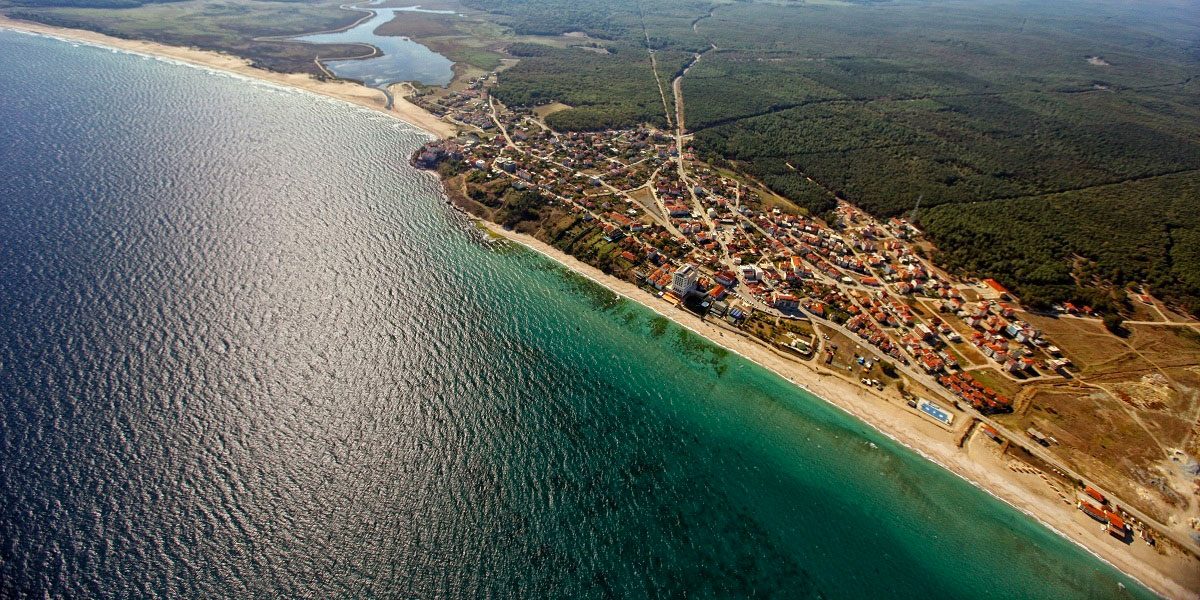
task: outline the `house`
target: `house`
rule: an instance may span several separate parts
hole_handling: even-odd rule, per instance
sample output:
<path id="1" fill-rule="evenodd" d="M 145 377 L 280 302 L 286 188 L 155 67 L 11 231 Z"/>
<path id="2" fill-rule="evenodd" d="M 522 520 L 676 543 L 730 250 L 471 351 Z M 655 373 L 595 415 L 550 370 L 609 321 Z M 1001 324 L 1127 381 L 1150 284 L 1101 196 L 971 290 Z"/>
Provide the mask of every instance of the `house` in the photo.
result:
<path id="1" fill-rule="evenodd" d="M 1009 293 L 1007 289 L 993 278 L 987 278 L 982 281 L 985 285 L 996 293 L 1000 295 L 1005 295 Z"/>
<path id="2" fill-rule="evenodd" d="M 685 204 L 673 203 L 665 205 L 668 213 L 671 218 L 685 218 L 691 216 L 691 211 Z"/>
<path id="3" fill-rule="evenodd" d="M 1003 443 L 1003 439 L 995 428 L 989 425 L 985 424 L 981 426 L 981 431 L 986 435 L 993 440 L 998 443 Z"/>
<path id="4" fill-rule="evenodd" d="M 798 309 L 799 305 L 799 298 L 793 295 L 789 294 L 774 293 L 772 299 L 772 305 L 776 308 L 782 311 L 794 311 Z"/>
<path id="5" fill-rule="evenodd" d="M 924 323 L 917 324 L 915 329 L 920 333 L 923 340 L 931 342 L 936 340 L 937 338 L 936 334 Z"/>
<path id="6" fill-rule="evenodd" d="M 733 272 L 726 270 L 720 271 L 713 275 L 713 280 L 727 288 L 734 286 L 737 282 L 736 276 Z"/>
<path id="7" fill-rule="evenodd" d="M 921 358 L 921 364 L 924 369 L 931 374 L 936 373 L 941 371 L 943 367 L 942 361 L 935 355 L 931 353 L 926 353 Z"/>

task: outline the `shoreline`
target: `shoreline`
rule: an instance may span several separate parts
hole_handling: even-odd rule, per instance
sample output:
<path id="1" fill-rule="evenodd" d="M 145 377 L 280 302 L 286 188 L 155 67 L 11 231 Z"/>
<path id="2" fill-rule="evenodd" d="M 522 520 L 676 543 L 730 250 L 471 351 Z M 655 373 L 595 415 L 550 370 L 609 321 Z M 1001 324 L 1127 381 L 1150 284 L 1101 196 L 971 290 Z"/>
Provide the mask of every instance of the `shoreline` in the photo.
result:
<path id="1" fill-rule="evenodd" d="M 246 59 L 218 52 L 187 47 L 175 46 L 148 41 L 118 38 L 86 30 L 50 26 L 0 15 L 0 28 L 76 42 L 152 57 L 171 59 L 192 66 L 250 78 L 347 102 L 374 110 L 403 122 L 439 139 L 451 137 L 457 133 L 457 128 L 399 95 L 394 95 L 391 109 L 387 109 L 387 98 L 383 91 L 345 80 L 321 80 L 306 74 L 276 72 L 254 66 Z"/>
<path id="2" fill-rule="evenodd" d="M 1097 542 L 1097 538 L 1108 542 L 1108 536 L 1097 532 L 1075 507 L 1050 500 L 1019 479 L 1018 474 L 1007 469 L 999 470 L 972 458 L 966 446 L 959 448 L 954 438 L 958 432 L 939 428 L 874 391 L 862 388 L 834 374 L 777 353 L 740 332 L 724 335 L 727 330 L 682 309 L 668 307 L 658 298 L 632 283 L 613 277 L 527 234 L 506 230 L 499 225 L 471 214 L 451 203 L 452 207 L 492 234 L 536 253 L 628 300 L 635 302 L 695 334 L 786 380 L 799 388 L 862 422 L 874 430 L 1025 515 L 1160 596 L 1167 598 L 1197 598 L 1197 577 L 1185 584 L 1170 576 L 1171 570 L 1162 568 L 1175 563 L 1182 568 L 1191 561 L 1185 555 L 1180 561 L 1159 555 L 1160 560 L 1147 560 L 1133 555 L 1123 544 L 1117 547 Z"/>
<path id="3" fill-rule="evenodd" d="M 684 311 L 667 307 L 657 298 L 633 284 L 611 276 L 531 236 L 508 230 L 454 207 L 492 233 L 535 252 L 629 300 L 635 302 L 784 379 L 859 420 L 880 433 L 938 465 L 1035 520 L 1157 594 L 1171 598 L 1195 598 L 1200 587 L 1200 576 L 1193 576 L 1185 586 L 1153 563 L 1166 565 L 1168 556 L 1159 561 L 1146 560 L 1096 541 L 1099 536 L 1080 525 L 1079 510 L 1041 498 L 1009 471 L 988 468 L 955 443 L 952 435 L 884 397 L 806 363 L 787 358 L 742 334 L 731 332 Z M 441 139 L 455 135 L 456 128 L 398 95 L 391 110 L 386 109 L 386 99 L 379 90 L 343 80 L 323 81 L 307 75 L 281 73 L 254 67 L 246 59 L 211 51 L 113 37 L 90 31 L 49 26 L 0 16 L 0 27 L 153 57 L 159 57 L 319 95 L 375 110 Z"/>

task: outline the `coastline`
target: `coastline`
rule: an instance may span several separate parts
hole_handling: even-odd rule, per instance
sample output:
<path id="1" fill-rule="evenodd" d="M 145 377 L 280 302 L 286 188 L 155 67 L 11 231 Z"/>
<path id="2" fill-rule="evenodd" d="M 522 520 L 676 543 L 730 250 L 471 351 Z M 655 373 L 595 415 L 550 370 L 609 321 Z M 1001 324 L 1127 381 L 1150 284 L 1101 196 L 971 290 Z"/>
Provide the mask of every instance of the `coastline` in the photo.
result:
<path id="1" fill-rule="evenodd" d="M 1122 549 L 1096 543 L 1097 536 L 1075 510 L 1031 492 L 1028 485 L 1010 471 L 988 468 L 955 443 L 953 434 L 940 429 L 895 402 L 831 374 L 781 355 L 741 334 L 734 334 L 682 310 L 670 309 L 657 298 L 629 282 L 614 278 L 528 235 L 508 231 L 495 224 L 472 216 L 474 220 L 495 234 L 538 253 L 620 295 L 638 303 L 718 345 L 736 353 L 817 396 L 1038 521 L 1162 596 L 1173 598 L 1196 598 L 1200 576 L 1192 576 L 1186 586 L 1168 575 L 1170 562 L 1143 560 Z M 440 138 L 452 136 L 456 128 L 399 96 L 390 112 L 385 99 L 380 91 L 347 81 L 322 81 L 306 75 L 279 73 L 251 66 L 247 60 L 211 51 L 117 38 L 89 31 L 47 26 L 0 16 L 0 27 L 169 59 L 322 95 L 376 110 Z"/>
<path id="2" fill-rule="evenodd" d="M 863 422 L 880 433 L 913 451 L 1029 517 L 1165 598 L 1197 598 L 1200 578 L 1194 574 L 1183 583 L 1171 574 L 1183 575 L 1194 560 L 1187 557 L 1159 555 L 1142 543 L 1138 555 L 1095 528 L 1076 508 L 1035 487 L 1041 481 L 1036 477 L 1007 469 L 1000 459 L 989 461 L 977 451 L 989 449 L 985 444 L 970 444 L 960 448 L 957 443 L 958 430 L 948 431 L 908 410 L 902 402 L 854 384 L 830 372 L 785 356 L 739 333 L 735 333 L 684 310 L 669 307 L 660 299 L 632 283 L 611 276 L 529 235 L 513 231 L 454 207 L 492 234 L 537 253 L 629 300 L 636 302 L 710 342 L 737 354 Z"/>
<path id="3" fill-rule="evenodd" d="M 304 74 L 276 72 L 252 66 L 248 60 L 227 54 L 206 50 L 168 45 L 155 42 L 118 38 L 86 30 L 65 28 L 18 20 L 0 14 L 0 28 L 54 37 L 70 41 L 80 42 L 155 57 L 168 58 L 192 65 L 251 78 L 344 101 L 375 110 L 402 121 L 435 137 L 444 139 L 455 135 L 457 128 L 397 94 L 389 111 L 384 92 L 357 83 L 339 80 L 323 81 Z"/>

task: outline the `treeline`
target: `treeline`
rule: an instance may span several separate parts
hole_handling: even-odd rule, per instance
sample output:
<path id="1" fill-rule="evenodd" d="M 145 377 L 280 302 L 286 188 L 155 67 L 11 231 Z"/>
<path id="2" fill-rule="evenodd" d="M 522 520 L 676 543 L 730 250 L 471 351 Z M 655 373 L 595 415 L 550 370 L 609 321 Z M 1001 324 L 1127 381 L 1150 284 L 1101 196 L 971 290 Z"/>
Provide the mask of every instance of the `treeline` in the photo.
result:
<path id="1" fill-rule="evenodd" d="M 1123 295 L 1112 291 L 1128 284 L 1146 282 L 1155 295 L 1177 303 L 1193 314 L 1200 313 L 1200 218 L 1196 211 L 1200 196 L 1200 174 L 1192 172 L 1045 196 L 937 207 L 919 214 L 920 224 L 938 247 L 937 261 L 949 268 L 993 277 L 1012 288 L 1025 303 L 1037 308 L 1065 300 L 1115 308 Z"/>
<path id="2" fill-rule="evenodd" d="M 508 52 L 523 58 L 516 66 L 500 73 L 498 85 L 492 90 L 494 96 L 509 106 L 532 107 L 557 101 L 569 105 L 572 109 L 556 112 L 546 118 L 547 124 L 560 131 L 595 130 L 633 126 L 644 122 L 664 128 L 667 123 L 662 102 L 648 56 L 643 49 L 625 46 L 613 46 L 609 55 L 578 49 L 563 49 L 537 44 L 513 44 Z M 660 65 L 670 68 L 671 60 L 682 61 L 683 54 L 660 53 Z"/>
<path id="3" fill-rule="evenodd" d="M 816 101 L 839 99 L 863 100 L 917 98 L 987 93 L 996 89 L 994 85 L 970 75 L 934 69 L 914 69 L 911 64 L 868 58 L 842 58 L 814 59 L 793 52 L 779 51 L 717 51 L 709 54 L 690 71 L 684 82 L 684 91 L 689 103 L 689 127 L 700 129 L 746 117 L 798 106 Z"/>

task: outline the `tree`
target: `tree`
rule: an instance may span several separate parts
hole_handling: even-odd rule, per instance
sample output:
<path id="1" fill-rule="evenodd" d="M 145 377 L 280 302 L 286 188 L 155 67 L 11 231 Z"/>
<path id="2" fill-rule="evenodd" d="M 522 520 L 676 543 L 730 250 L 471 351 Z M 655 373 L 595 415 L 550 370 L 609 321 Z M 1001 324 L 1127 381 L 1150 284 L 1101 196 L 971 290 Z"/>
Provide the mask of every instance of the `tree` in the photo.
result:
<path id="1" fill-rule="evenodd" d="M 1123 317 L 1116 313 L 1111 313 L 1104 316 L 1103 321 L 1104 326 L 1109 332 L 1119 336 L 1124 336 L 1127 332 L 1122 326 L 1124 321 Z"/>
<path id="2" fill-rule="evenodd" d="M 890 362 L 886 361 L 880 361 L 879 364 L 882 373 L 886 376 L 893 379 L 898 378 L 898 374 L 896 370 L 894 365 Z"/>

